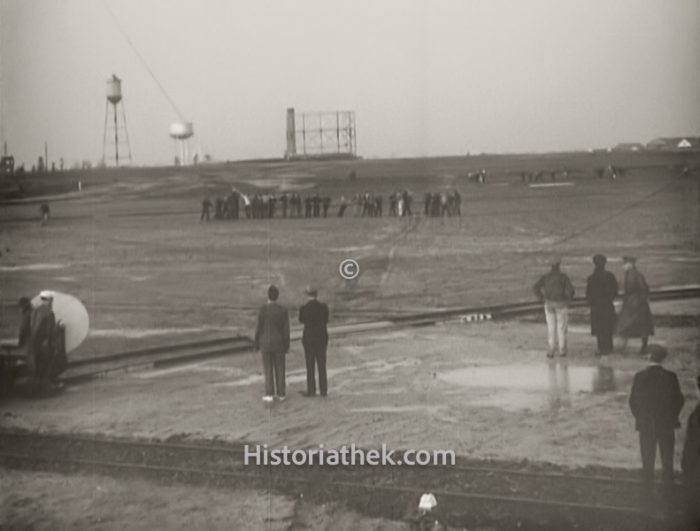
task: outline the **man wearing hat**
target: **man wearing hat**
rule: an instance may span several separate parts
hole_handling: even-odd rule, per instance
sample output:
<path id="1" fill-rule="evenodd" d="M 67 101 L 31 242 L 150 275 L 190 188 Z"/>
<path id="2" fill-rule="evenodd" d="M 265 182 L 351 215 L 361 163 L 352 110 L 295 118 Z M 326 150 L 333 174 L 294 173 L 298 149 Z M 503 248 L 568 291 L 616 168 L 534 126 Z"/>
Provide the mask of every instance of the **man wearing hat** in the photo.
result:
<path id="1" fill-rule="evenodd" d="M 614 305 L 614 300 L 618 293 L 618 284 L 614 274 L 605 269 L 606 259 L 605 255 L 598 254 L 593 257 L 593 262 L 595 266 L 594 273 L 587 278 L 586 298 L 589 304 L 590 308 L 591 334 L 597 338 L 597 348 L 596 355 L 608 355 L 613 349 L 613 335 L 615 327 L 616 315 Z"/>
<path id="2" fill-rule="evenodd" d="M 540 278 L 534 286 L 533 291 L 539 300 L 544 301 L 544 305 L 548 334 L 548 357 L 553 358 L 558 346 L 560 355 L 564 358 L 567 354 L 568 305 L 574 296 L 574 288 L 568 276 L 560 271 L 561 258 L 555 257 L 550 260 L 551 270 Z"/>
<path id="3" fill-rule="evenodd" d="M 325 397 L 327 393 L 327 384 L 326 361 L 328 338 L 327 325 L 329 318 L 329 311 L 328 306 L 317 299 L 317 290 L 308 285 L 305 290 L 308 300 L 299 310 L 299 320 L 304 326 L 302 340 L 305 353 L 307 376 L 307 389 L 304 395 L 308 397 L 315 396 L 316 390 L 315 372 L 318 365 L 320 395 Z"/>
<path id="4" fill-rule="evenodd" d="M 259 309 L 255 339 L 255 348 L 260 351 L 262 355 L 265 383 L 265 394 L 262 401 L 271 402 L 276 398 L 282 402 L 286 397 L 286 390 L 285 357 L 290 345 L 290 335 L 288 310 L 277 302 L 279 295 L 279 289 L 272 284 L 268 289 L 268 302 Z"/>
<path id="5" fill-rule="evenodd" d="M 666 494 L 670 497 L 674 476 L 674 468 L 673 464 L 675 440 L 674 430 L 680 426 L 678 419 L 684 400 L 676 374 L 662 367 L 662 363 L 668 354 L 664 347 L 657 345 L 650 345 L 649 350 L 651 365 L 635 374 L 629 400 L 630 408 L 635 419 L 636 428 L 639 433 L 639 439 L 642 464 L 642 476 L 645 486 L 645 502 L 649 502 L 653 492 L 654 469 L 656 456 L 656 448 L 658 444 L 663 471 L 663 478 L 667 487 Z"/>
<path id="6" fill-rule="evenodd" d="M 32 380 L 32 387 L 34 392 L 47 392 L 50 386 L 50 376 L 51 360 L 53 352 L 53 340 L 56 324 L 55 314 L 52 309 L 54 295 L 52 291 L 45 290 L 40 292 L 40 304 L 32 310 L 30 321 L 30 333 L 27 345 L 28 365 Z"/>
<path id="7" fill-rule="evenodd" d="M 648 343 L 648 337 L 654 335 L 654 327 L 648 299 L 649 293 L 649 288 L 644 276 L 636 268 L 636 258 L 626 255 L 623 259 L 623 265 L 625 272 L 623 305 L 618 319 L 617 332 L 624 340 L 625 347 L 629 338 L 641 338 L 641 346 L 640 353 L 644 353 Z"/>

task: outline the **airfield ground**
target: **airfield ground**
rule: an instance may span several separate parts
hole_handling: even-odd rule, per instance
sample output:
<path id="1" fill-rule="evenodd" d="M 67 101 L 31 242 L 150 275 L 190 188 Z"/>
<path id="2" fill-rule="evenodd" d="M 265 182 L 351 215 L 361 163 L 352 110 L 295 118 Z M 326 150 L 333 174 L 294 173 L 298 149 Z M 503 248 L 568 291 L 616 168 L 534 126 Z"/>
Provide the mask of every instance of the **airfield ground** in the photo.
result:
<path id="1" fill-rule="evenodd" d="M 379 316 L 446 307 L 532 300 L 530 289 L 552 253 L 559 254 L 580 295 L 591 270 L 590 256 L 600 251 L 610 257 L 610 268 L 621 279 L 621 255 L 635 254 L 652 288 L 700 282 L 698 182 L 679 175 L 679 156 L 626 159 L 627 173 L 615 181 L 596 179 L 591 169 L 602 161 L 584 155 L 560 159 L 509 158 L 480 161 L 492 174 L 484 186 L 465 182 L 467 159 L 427 161 L 376 161 L 226 165 L 195 170 L 135 170 L 84 175 L 83 191 L 51 202 L 52 220 L 46 227 L 39 226 L 37 198 L 4 205 L 0 215 L 3 230 L 0 281 L 2 288 L 2 338 L 14 335 L 17 322 L 13 304 L 20 296 L 51 288 L 81 297 L 91 314 L 91 335 L 73 356 L 86 357 L 159 342 L 251 332 L 256 310 L 270 281 L 278 284 L 293 314 L 303 300 L 302 287 L 312 282 L 332 307 L 334 322 L 365 321 Z M 0 404 L 0 424 L 18 428 L 158 437 L 184 437 L 253 441 L 302 447 L 324 444 L 453 449 L 462 456 L 547 462 L 568 467 L 591 465 L 630 468 L 638 467 L 637 442 L 626 403 L 632 373 L 644 365 L 634 345 L 600 364 L 592 357 L 593 343 L 583 314 L 571 324 L 571 355 L 565 363 L 546 364 L 543 354 L 544 324 L 530 321 L 441 326 L 341 338 L 332 342 L 329 356 L 330 392 L 328 399 L 305 400 L 295 392 L 303 388 L 303 354 L 296 343 L 288 360 L 289 401 L 266 410 L 261 401 L 261 373 L 257 354 L 247 354 L 159 371 L 125 373 L 73 388 L 50 400 L 30 402 L 17 397 Z M 407 188 L 415 194 L 419 211 L 423 192 L 458 187 L 464 199 L 462 219 L 335 218 L 306 220 L 278 220 L 199 223 L 199 204 L 206 193 L 226 193 L 232 184 L 248 192 L 259 186 L 305 192 L 314 188 L 335 198 L 367 190 L 378 192 Z M 692 381 L 697 369 L 698 326 L 661 326 L 654 337 L 673 352 L 669 366 L 678 372 L 687 398 L 683 419 L 697 401 Z M 70 480 L 11 473 L 8 493 L 19 492 L 20 501 L 5 493 L 0 505 L 19 518 L 39 506 L 48 507 L 58 499 L 47 485 Z M 532 188 L 520 182 L 519 171 L 546 164 L 569 168 L 568 186 Z M 286 498 L 243 492 L 252 521 L 275 528 L 268 516 L 286 514 Z M 697 302 L 653 304 L 654 314 L 698 317 Z M 344 258 L 358 259 L 363 274 L 350 285 L 336 273 Z M 364 517 L 306 507 L 327 522 Z M 391 528 L 392 523 L 356 520 L 356 527 Z M 35 488 L 43 489 L 44 499 L 20 494 Z M 277 507 L 272 513 L 258 507 L 261 498 Z M 350 168 L 358 169 L 358 181 L 347 180 Z M 78 523 L 80 495 L 73 498 Z M 115 492 L 124 487 L 102 479 Z"/>

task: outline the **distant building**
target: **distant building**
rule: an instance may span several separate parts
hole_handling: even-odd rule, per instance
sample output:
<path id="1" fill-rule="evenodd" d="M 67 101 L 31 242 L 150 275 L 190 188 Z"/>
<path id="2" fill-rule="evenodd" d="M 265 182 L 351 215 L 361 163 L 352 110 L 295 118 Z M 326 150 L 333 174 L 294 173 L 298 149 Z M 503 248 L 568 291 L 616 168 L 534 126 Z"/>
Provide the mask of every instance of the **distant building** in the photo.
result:
<path id="1" fill-rule="evenodd" d="M 646 147 L 650 150 L 679 151 L 692 150 L 700 149 L 700 138 L 692 136 L 688 136 L 686 137 L 665 137 L 657 138 L 649 142 Z"/>
<path id="2" fill-rule="evenodd" d="M 635 152 L 638 151 L 642 151 L 646 149 L 643 143 L 621 143 L 616 145 L 613 149 L 615 151 L 631 151 Z"/>

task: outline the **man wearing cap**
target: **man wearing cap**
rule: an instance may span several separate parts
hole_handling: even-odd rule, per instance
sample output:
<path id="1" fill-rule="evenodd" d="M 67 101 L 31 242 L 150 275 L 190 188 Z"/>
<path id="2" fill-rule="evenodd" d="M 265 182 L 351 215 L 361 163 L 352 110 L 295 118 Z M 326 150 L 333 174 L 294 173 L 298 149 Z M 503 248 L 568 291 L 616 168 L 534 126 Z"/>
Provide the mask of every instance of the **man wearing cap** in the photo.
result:
<path id="1" fill-rule="evenodd" d="M 277 286 L 271 285 L 268 289 L 268 302 L 259 309 L 255 338 L 255 348 L 261 352 L 262 356 L 265 381 L 265 394 L 262 401 L 271 402 L 276 398 L 281 401 L 285 400 L 286 396 L 285 377 L 285 356 L 289 349 L 290 337 L 288 309 L 277 303 L 279 292 Z"/>
<path id="2" fill-rule="evenodd" d="M 317 299 L 317 290 L 308 285 L 305 290 L 308 300 L 299 310 L 299 320 L 304 326 L 302 341 L 305 353 L 307 373 L 307 391 L 301 394 L 308 397 L 315 396 L 316 390 L 315 372 L 318 365 L 320 395 L 325 397 L 327 393 L 327 383 L 326 360 L 328 340 L 327 324 L 329 319 L 329 311 L 328 306 Z"/>
<path id="3" fill-rule="evenodd" d="M 54 297 L 53 292 L 45 290 L 40 293 L 40 304 L 32 310 L 30 321 L 30 333 L 27 345 L 28 365 L 32 380 L 32 387 L 34 392 L 46 392 L 49 387 L 50 370 L 53 351 L 53 339 L 56 323 L 55 317 L 52 307 Z"/>
<path id="4" fill-rule="evenodd" d="M 592 258 L 595 265 L 594 273 L 587 278 L 586 298 L 590 307 L 591 334 L 597 338 L 597 348 L 596 355 L 608 355 L 613 349 L 613 335 L 615 327 L 616 315 L 614 305 L 614 300 L 618 293 L 618 284 L 614 274 L 605 269 L 606 259 L 605 255 L 597 254 Z"/>
<path id="5" fill-rule="evenodd" d="M 674 479 L 674 470 L 673 463 L 675 440 L 674 430 L 680 426 L 678 419 L 684 400 L 676 374 L 662 367 L 662 363 L 668 354 L 666 349 L 658 345 L 650 345 L 649 349 L 651 365 L 635 374 L 629 400 L 630 408 L 635 419 L 635 426 L 638 431 L 642 464 L 642 477 L 645 485 L 643 502 L 648 502 L 653 492 L 654 469 L 656 456 L 656 448 L 658 444 L 663 471 L 663 478 L 666 485 L 667 496 L 671 495 L 670 489 Z"/>
<path id="6" fill-rule="evenodd" d="M 560 271 L 561 258 L 555 257 L 550 260 L 551 270 L 540 278 L 534 286 L 533 290 L 538 299 L 544 302 L 544 307 L 548 333 L 548 350 L 547 357 L 552 358 L 555 354 L 558 346 L 559 352 L 562 357 L 567 356 L 568 306 L 574 295 L 574 288 L 568 276 Z"/>
<path id="7" fill-rule="evenodd" d="M 622 261 L 625 272 L 623 305 L 618 319 L 617 332 L 624 340 L 624 349 L 629 338 L 641 338 L 641 346 L 640 353 L 644 353 L 648 343 L 648 337 L 654 335 L 654 327 L 648 299 L 649 293 L 649 288 L 644 276 L 636 268 L 636 257 L 625 256 Z"/>

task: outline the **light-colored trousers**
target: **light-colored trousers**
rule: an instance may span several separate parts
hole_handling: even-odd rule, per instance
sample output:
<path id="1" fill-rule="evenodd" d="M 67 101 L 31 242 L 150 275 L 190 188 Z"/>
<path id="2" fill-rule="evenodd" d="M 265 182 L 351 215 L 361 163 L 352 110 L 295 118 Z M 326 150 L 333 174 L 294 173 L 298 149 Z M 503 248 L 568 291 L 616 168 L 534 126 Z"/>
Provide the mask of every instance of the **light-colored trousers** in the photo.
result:
<path id="1" fill-rule="evenodd" d="M 557 351 L 558 344 L 560 354 L 564 356 L 567 352 L 568 309 L 568 303 L 561 301 L 546 301 L 544 306 L 547 325 L 548 337 L 548 354 L 555 354 Z"/>

